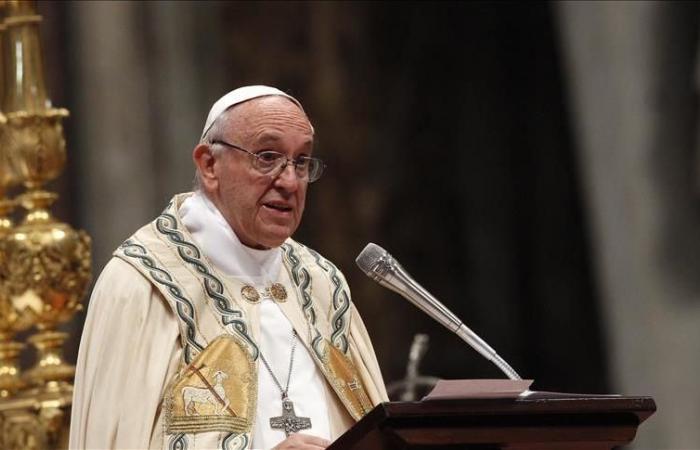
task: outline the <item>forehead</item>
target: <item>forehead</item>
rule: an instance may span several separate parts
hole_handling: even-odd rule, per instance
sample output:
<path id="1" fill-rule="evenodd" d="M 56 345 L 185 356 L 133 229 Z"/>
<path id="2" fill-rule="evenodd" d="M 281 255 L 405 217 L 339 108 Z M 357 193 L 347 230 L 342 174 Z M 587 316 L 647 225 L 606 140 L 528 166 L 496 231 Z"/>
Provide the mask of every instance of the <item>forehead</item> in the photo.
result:
<path id="1" fill-rule="evenodd" d="M 292 101 L 284 97 L 278 96 L 269 96 L 254 99 L 232 107 L 227 113 L 227 129 L 235 136 L 248 142 L 252 140 L 261 141 L 278 140 L 290 136 L 311 141 L 313 140 L 313 129 L 308 118 L 302 109 Z"/>

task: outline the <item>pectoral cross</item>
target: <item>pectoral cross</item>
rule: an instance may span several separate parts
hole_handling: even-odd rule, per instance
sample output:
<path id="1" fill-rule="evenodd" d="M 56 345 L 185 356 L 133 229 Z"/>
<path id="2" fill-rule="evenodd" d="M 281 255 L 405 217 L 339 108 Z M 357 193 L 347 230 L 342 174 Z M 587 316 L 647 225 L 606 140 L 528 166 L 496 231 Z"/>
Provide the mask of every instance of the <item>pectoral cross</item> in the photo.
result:
<path id="1" fill-rule="evenodd" d="M 311 420 L 307 417 L 300 417 L 296 416 L 293 404 L 289 399 L 285 397 L 282 400 L 283 411 L 281 416 L 274 417 L 270 418 L 270 428 L 284 430 L 287 437 L 294 433 L 298 432 L 298 431 L 311 428 Z"/>

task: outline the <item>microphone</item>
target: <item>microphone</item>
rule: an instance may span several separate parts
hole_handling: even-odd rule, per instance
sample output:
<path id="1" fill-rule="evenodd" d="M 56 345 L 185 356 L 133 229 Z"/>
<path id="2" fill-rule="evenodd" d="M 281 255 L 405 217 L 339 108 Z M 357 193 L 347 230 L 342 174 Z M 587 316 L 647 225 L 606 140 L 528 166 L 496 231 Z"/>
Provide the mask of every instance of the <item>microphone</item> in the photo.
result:
<path id="1" fill-rule="evenodd" d="M 408 300 L 425 313 L 457 335 L 483 356 L 494 364 L 513 381 L 522 379 L 494 350 L 439 301 L 415 281 L 387 251 L 373 243 L 369 243 L 356 258 L 356 263 L 363 272 L 381 285 L 399 294 Z"/>

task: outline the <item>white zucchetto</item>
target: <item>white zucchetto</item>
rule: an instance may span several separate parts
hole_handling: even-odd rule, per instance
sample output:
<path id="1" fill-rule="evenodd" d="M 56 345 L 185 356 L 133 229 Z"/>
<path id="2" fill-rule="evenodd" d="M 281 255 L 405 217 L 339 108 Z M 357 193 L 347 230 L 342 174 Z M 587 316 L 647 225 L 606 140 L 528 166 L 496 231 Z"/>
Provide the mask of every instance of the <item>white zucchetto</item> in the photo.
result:
<path id="1" fill-rule="evenodd" d="M 229 92 L 216 101 L 211 108 L 207 117 L 202 134 L 202 139 L 211 127 L 217 118 L 224 112 L 231 107 L 235 105 L 255 98 L 267 96 L 282 96 L 287 98 L 294 102 L 303 112 L 303 108 L 299 101 L 290 95 L 276 88 L 263 85 L 252 85 L 238 88 Z"/>

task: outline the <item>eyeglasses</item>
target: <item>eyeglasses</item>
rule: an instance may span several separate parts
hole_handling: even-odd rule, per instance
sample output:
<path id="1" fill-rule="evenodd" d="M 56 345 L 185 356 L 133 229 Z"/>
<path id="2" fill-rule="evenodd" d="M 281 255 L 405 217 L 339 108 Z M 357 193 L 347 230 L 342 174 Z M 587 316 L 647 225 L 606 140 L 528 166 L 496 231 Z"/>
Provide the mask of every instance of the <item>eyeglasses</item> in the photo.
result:
<path id="1" fill-rule="evenodd" d="M 317 181 L 322 175 L 325 165 L 321 159 L 312 157 L 301 156 L 296 159 L 289 159 L 283 154 L 275 151 L 267 150 L 256 153 L 254 153 L 243 148 L 226 142 L 221 140 L 214 140 L 210 143 L 221 145 L 244 152 L 252 156 L 252 166 L 258 171 L 263 174 L 269 174 L 274 172 L 281 173 L 287 166 L 290 163 L 294 165 L 295 173 L 298 178 L 309 183 Z"/>

